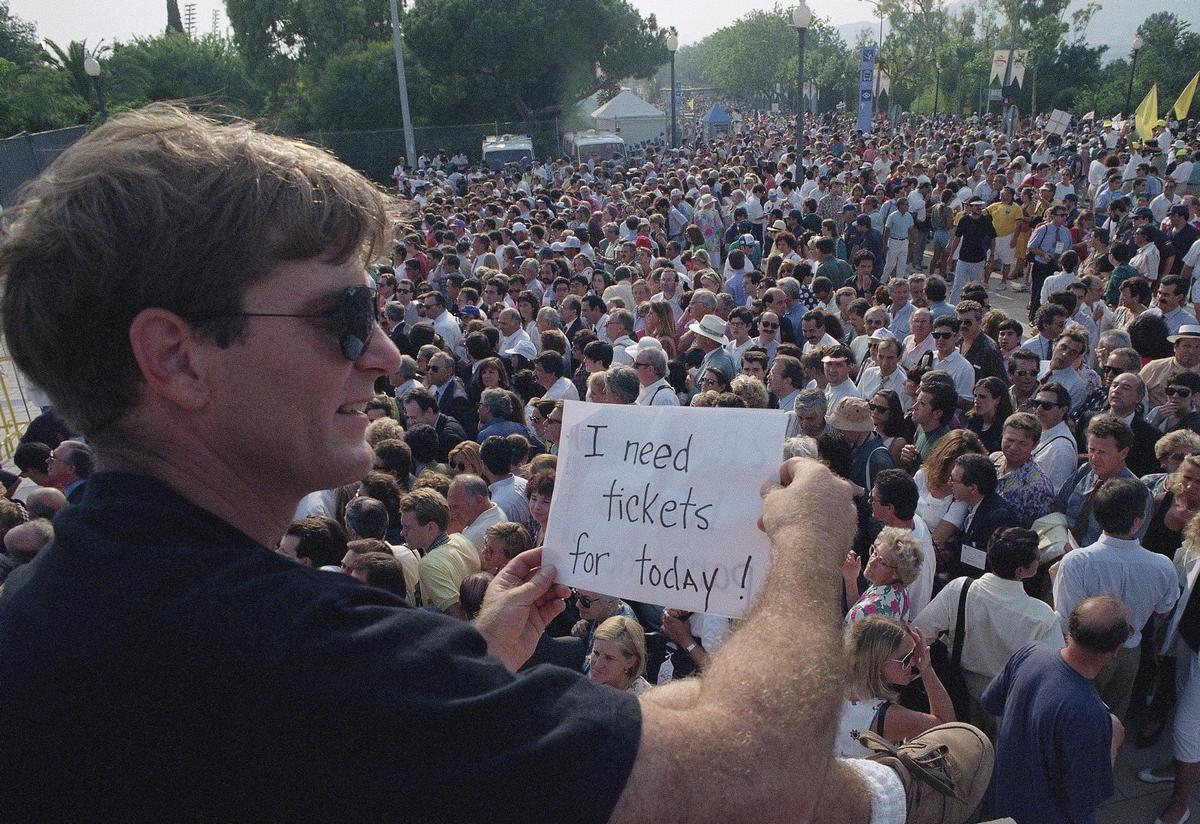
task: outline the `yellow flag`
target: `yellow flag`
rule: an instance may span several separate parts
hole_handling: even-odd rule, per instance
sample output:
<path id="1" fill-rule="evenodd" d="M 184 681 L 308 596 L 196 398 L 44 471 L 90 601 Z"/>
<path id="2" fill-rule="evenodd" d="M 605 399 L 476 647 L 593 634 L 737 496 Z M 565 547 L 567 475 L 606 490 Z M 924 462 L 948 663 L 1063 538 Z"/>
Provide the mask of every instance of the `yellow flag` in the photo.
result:
<path id="1" fill-rule="evenodd" d="M 1183 121 L 1187 116 L 1190 109 L 1200 76 L 1200 71 L 1198 71 L 1184 88 L 1177 99 L 1173 107 L 1175 115 L 1178 120 Z"/>
<path id="2" fill-rule="evenodd" d="M 1153 128 L 1158 119 L 1157 108 L 1157 84 L 1154 84 L 1136 110 L 1134 116 L 1136 132 L 1144 140 L 1150 140 L 1153 136 Z"/>

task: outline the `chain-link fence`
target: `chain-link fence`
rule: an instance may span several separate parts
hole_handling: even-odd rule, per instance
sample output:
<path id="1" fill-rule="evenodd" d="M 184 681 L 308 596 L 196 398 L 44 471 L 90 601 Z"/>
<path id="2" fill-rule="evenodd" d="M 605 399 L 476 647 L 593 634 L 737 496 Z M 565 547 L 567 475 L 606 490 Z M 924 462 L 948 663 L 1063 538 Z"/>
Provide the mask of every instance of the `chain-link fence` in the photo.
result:
<path id="1" fill-rule="evenodd" d="M 35 177 L 53 161 L 58 155 L 86 132 L 86 127 L 78 126 L 70 128 L 38 133 L 23 133 L 0 141 L 0 205 L 8 204 L 16 191 L 24 182 Z"/>
<path id="2" fill-rule="evenodd" d="M 533 139 L 535 157 L 559 156 L 563 154 L 561 121 L 556 119 L 537 121 L 494 121 L 483 123 L 413 128 L 417 152 L 445 150 L 449 157 L 461 150 L 473 163 L 479 161 L 485 136 L 501 134 L 526 134 Z M 328 149 L 344 162 L 377 182 L 389 185 L 393 183 L 391 175 L 399 157 L 405 154 L 404 132 L 400 129 L 369 131 L 307 132 L 295 136 Z"/>

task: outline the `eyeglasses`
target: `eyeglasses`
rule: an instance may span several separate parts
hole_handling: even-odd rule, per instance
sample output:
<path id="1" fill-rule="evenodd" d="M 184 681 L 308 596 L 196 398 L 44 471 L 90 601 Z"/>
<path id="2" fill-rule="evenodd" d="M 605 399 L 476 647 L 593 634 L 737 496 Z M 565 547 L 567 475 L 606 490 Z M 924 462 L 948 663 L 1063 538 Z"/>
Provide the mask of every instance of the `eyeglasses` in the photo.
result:
<path id="1" fill-rule="evenodd" d="M 1014 370 L 1014 374 L 1015 376 L 1024 378 L 1029 377 L 1035 377 L 1039 374 L 1037 370 Z"/>
<path id="2" fill-rule="evenodd" d="M 440 371 L 440 367 L 431 363 L 426 370 L 430 373 L 437 373 Z"/>
<path id="3" fill-rule="evenodd" d="M 1121 367 L 1110 366 L 1105 366 L 1100 370 L 1105 374 L 1121 374 L 1125 371 L 1120 368 Z"/>
<path id="4" fill-rule="evenodd" d="M 701 386 L 719 386 L 720 384 L 718 380 L 714 378 L 710 377 L 704 377 L 700 382 Z"/>
<path id="5" fill-rule="evenodd" d="M 960 322 L 960 327 L 970 327 L 974 325 L 974 320 L 962 319 Z"/>
<path id="6" fill-rule="evenodd" d="M 1184 387 L 1174 386 L 1170 386 L 1166 388 L 1165 393 L 1168 396 L 1175 396 L 1184 398 L 1188 397 L 1192 394 L 1191 390 Z"/>
<path id="7" fill-rule="evenodd" d="M 454 470 L 459 471 L 464 471 L 468 469 L 468 465 L 462 462 L 456 462 L 452 461 L 450 465 Z"/>
<path id="8" fill-rule="evenodd" d="M 246 317 L 318 319 L 328 322 L 344 357 L 351 362 L 359 360 L 367 350 L 373 332 L 378 325 L 379 309 L 375 290 L 365 284 L 346 288 L 339 293 L 333 306 L 325 312 L 315 314 L 248 312 L 223 314 L 214 317 Z"/>
<path id="9" fill-rule="evenodd" d="M 912 668 L 912 660 L 916 652 L 916 647 L 900 659 L 890 659 L 894 662 L 899 663 L 905 668 Z"/>
<path id="10" fill-rule="evenodd" d="M 936 339 L 951 339 L 956 336 L 954 332 L 935 332 L 931 335 Z"/>
<path id="11" fill-rule="evenodd" d="M 876 560 L 881 565 L 885 567 L 895 569 L 898 565 L 888 563 L 884 560 L 882 555 L 878 550 L 873 548 L 870 552 L 870 558 Z"/>
<path id="12" fill-rule="evenodd" d="M 588 597 L 580 593 L 576 590 L 572 589 L 572 594 L 574 594 L 578 605 L 584 608 L 589 608 L 598 601 L 602 600 L 605 596 Z"/>
<path id="13" fill-rule="evenodd" d="M 546 424 L 553 424 L 558 425 L 562 423 L 562 418 L 556 419 L 549 416 L 546 420 Z"/>
<path id="14" fill-rule="evenodd" d="M 1034 406 L 1043 410 L 1047 411 L 1055 409 L 1061 406 L 1059 403 L 1051 401 L 1046 401 L 1038 400 L 1033 403 Z"/>
<path id="15" fill-rule="evenodd" d="M 870 409 L 875 412 L 886 414 L 890 412 L 890 407 L 886 405 L 870 404 Z"/>
<path id="16" fill-rule="evenodd" d="M 633 366 L 635 368 L 651 367 L 653 365 L 645 362 L 638 362 L 634 361 Z"/>
<path id="17" fill-rule="evenodd" d="M 760 323 L 760 328 L 767 330 L 774 330 L 779 328 L 779 324 L 772 324 L 765 322 Z"/>

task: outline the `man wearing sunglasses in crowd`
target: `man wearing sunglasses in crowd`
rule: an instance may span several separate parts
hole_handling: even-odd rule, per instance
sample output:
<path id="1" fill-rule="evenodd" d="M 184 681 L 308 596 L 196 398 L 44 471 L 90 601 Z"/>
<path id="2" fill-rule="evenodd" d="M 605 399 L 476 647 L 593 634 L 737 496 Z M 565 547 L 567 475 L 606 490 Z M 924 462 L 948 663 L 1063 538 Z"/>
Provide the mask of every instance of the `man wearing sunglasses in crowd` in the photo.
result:
<path id="1" fill-rule="evenodd" d="M 6 213 L 0 248 L 4 333 L 15 362 L 93 446 L 99 463 L 82 501 L 57 516 L 55 541 L 8 577 L 0 601 L 0 677 L 8 774 L 5 816 L 20 821 L 76 819 L 510 820 L 589 821 L 747 819 L 770 808 L 803 822 L 834 806 L 846 824 L 867 824 L 879 803 L 925 809 L 968 785 L 961 822 L 977 804 L 991 766 L 991 746 L 976 731 L 960 725 L 927 741 L 955 741 L 955 759 L 921 768 L 911 757 L 841 762 L 831 757 L 842 687 L 836 571 L 852 541 L 851 488 L 816 461 L 785 463 L 759 521 L 774 547 L 759 602 L 701 675 L 636 696 L 593 683 L 561 667 L 521 668 L 569 593 L 534 548 L 509 561 L 491 585 L 473 625 L 417 609 L 351 578 L 305 567 L 272 551 L 305 494 L 360 480 L 373 464 L 364 410 L 377 379 L 395 372 L 400 355 L 377 324 L 377 302 L 364 268 L 392 229 L 382 194 L 364 178 L 315 147 L 161 105 L 113 117 L 66 150 Z M 429 292 L 425 301 L 439 318 L 446 308 Z M 737 778 L 714 782 L 714 763 Z M 923 775 L 943 791 L 919 793 Z M 320 764 L 320 780 L 298 765 Z"/>

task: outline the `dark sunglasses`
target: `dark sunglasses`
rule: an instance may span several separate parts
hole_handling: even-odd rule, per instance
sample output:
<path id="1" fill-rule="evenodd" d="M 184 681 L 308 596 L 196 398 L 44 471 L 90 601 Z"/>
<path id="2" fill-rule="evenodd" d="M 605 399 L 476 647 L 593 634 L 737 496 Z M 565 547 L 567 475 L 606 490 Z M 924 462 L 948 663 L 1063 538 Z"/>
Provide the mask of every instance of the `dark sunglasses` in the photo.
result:
<path id="1" fill-rule="evenodd" d="M 580 607 L 589 608 L 594 603 L 600 599 L 599 597 L 593 598 L 588 597 L 581 594 L 576 590 L 571 590 L 576 597 L 577 603 Z"/>
<path id="2" fill-rule="evenodd" d="M 891 410 L 889 406 L 885 405 L 870 404 L 870 409 L 875 412 L 883 414 L 888 414 Z"/>
<path id="3" fill-rule="evenodd" d="M 951 339 L 956 336 L 954 332 L 935 332 L 931 335 L 936 339 Z"/>
<path id="4" fill-rule="evenodd" d="M 1110 366 L 1104 366 L 1101 371 L 1105 374 L 1121 374 L 1124 370 L 1118 367 Z"/>
<path id="5" fill-rule="evenodd" d="M 451 462 L 451 467 L 455 470 L 460 471 L 464 471 L 468 469 L 468 467 L 465 463 L 461 462 Z"/>
<path id="6" fill-rule="evenodd" d="M 263 317 L 319 319 L 328 323 L 338 342 L 340 350 L 346 359 L 353 362 L 359 360 L 366 351 L 379 319 L 379 309 L 375 290 L 365 284 L 346 288 L 339 293 L 333 306 L 327 311 L 317 314 L 277 313 L 232 313 L 221 317 Z"/>
<path id="7" fill-rule="evenodd" d="M 1025 378 L 1026 377 L 1035 377 L 1039 374 L 1037 370 L 1014 370 L 1014 376 Z"/>
<path id="8" fill-rule="evenodd" d="M 1048 411 L 1061 407 L 1057 402 L 1043 401 L 1036 401 L 1032 404 L 1036 407 Z"/>
<path id="9" fill-rule="evenodd" d="M 1168 396 L 1176 396 L 1185 398 L 1190 396 L 1193 392 L 1191 390 L 1184 387 L 1170 386 L 1165 389 L 1165 394 Z"/>
<path id="10" fill-rule="evenodd" d="M 771 330 L 778 329 L 780 324 L 772 324 L 763 322 L 765 323 L 760 323 L 761 328 Z"/>

